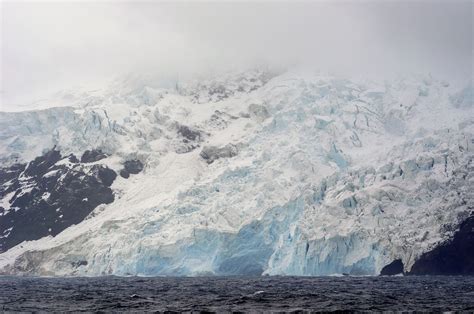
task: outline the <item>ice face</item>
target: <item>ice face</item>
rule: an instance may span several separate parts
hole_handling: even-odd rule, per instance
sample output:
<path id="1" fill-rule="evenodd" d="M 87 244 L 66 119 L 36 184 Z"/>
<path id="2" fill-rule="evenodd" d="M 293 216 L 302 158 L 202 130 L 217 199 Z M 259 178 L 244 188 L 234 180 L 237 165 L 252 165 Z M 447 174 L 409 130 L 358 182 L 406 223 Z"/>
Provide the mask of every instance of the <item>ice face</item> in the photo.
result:
<path id="1" fill-rule="evenodd" d="M 126 179 L 119 176 L 111 186 L 117 196 L 113 203 L 97 208 L 93 216 L 51 238 L 23 243 L 0 255 L 0 266 L 5 273 L 72 275 L 283 275 L 330 275 L 334 274 L 375 275 L 392 260 L 401 259 L 407 271 L 421 254 L 451 236 L 460 222 L 468 216 L 473 205 L 472 178 L 473 107 L 465 105 L 466 92 L 451 90 L 445 83 L 414 78 L 382 84 L 358 82 L 330 77 L 289 72 L 278 75 L 265 75 L 257 71 L 221 78 L 205 84 L 180 84 L 179 88 L 165 90 L 149 86 L 145 82 L 120 84 L 89 105 L 1 115 L 2 135 L 1 159 L 13 164 L 13 157 L 28 161 L 29 155 L 55 144 L 64 153 L 101 149 L 107 156 L 99 161 L 119 173 L 127 160 L 140 160 L 144 170 Z M 218 157 L 209 162 L 202 155 L 203 151 Z M 21 120 L 23 127 L 16 129 Z"/>

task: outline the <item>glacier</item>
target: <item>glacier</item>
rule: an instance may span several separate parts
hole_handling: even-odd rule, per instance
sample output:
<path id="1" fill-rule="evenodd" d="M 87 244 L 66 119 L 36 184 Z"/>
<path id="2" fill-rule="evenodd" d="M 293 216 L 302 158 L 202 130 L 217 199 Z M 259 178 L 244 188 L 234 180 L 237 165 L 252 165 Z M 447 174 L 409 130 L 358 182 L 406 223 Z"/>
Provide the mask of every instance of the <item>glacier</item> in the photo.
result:
<path id="1" fill-rule="evenodd" d="M 115 197 L 112 203 L 99 205 L 86 219 L 56 235 L 24 242 L 0 254 L 0 273 L 65 276 L 248 275 L 377 275 L 385 265 L 400 258 L 407 272 L 420 256 L 453 236 L 458 225 L 473 214 L 474 204 L 474 113 L 472 84 L 460 89 L 431 77 L 416 76 L 384 82 L 349 79 L 299 71 L 274 72 L 257 69 L 197 81 L 179 82 L 173 87 L 161 87 L 152 80 L 128 77 L 99 92 L 79 94 L 70 105 L 29 111 L 0 113 L 0 159 L 5 167 L 21 162 L 28 162 L 54 147 L 64 155 L 99 149 L 107 155 L 99 162 L 119 174 L 126 160 L 136 160 L 143 164 L 143 170 L 127 178 L 118 176 L 111 186 Z M 5 195 L 0 201 L 7 208 L 12 195 Z"/>

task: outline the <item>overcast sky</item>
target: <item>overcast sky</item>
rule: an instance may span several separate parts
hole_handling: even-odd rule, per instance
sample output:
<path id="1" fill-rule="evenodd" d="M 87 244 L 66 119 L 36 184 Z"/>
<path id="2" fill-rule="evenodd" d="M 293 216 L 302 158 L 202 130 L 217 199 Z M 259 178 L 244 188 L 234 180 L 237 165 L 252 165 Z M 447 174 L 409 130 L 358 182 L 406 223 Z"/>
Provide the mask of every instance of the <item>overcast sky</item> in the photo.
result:
<path id="1" fill-rule="evenodd" d="M 430 73 L 440 78 L 461 81 L 472 76 L 472 18 L 473 10 L 471 1 L 328 1 L 313 2 L 201 2 L 91 2 L 24 2 L 20 1 L 2 2 L 1 41 L 2 107 L 30 101 L 58 89 L 76 86 L 97 86 L 124 73 L 153 73 L 168 77 L 185 76 L 195 73 L 250 67 L 256 64 L 280 65 L 297 65 L 338 74 L 387 78 L 397 74 Z"/>

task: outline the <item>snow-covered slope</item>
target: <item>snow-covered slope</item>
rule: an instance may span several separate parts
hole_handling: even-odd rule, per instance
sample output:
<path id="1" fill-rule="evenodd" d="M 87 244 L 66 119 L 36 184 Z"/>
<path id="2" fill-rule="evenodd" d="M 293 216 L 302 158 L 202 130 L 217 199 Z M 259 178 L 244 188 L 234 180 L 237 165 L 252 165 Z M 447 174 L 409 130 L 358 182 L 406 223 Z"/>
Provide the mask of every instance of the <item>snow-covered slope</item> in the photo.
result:
<path id="1" fill-rule="evenodd" d="M 99 163 L 120 173 L 126 160 L 138 160 L 144 165 L 144 170 L 128 177 L 118 176 L 111 186 L 115 196 L 113 203 L 98 206 L 88 218 L 56 235 L 21 243 L 0 255 L 0 265 L 4 273 L 22 273 L 48 275 L 143 275 L 264 274 L 277 275 L 376 274 L 393 260 L 401 259 L 407 271 L 422 254 L 454 235 L 458 225 L 472 214 L 474 206 L 473 185 L 474 111 L 472 85 L 460 91 L 430 77 L 406 79 L 382 83 L 362 82 L 299 72 L 272 73 L 267 71 L 254 70 L 196 82 L 179 83 L 173 88 L 161 88 L 148 80 L 132 78 L 112 84 L 109 89 L 74 101 L 73 106 L 15 113 L 0 113 L 0 157 L 5 167 L 29 161 L 54 147 L 64 155 L 73 153 L 79 156 L 86 150 L 100 149 L 108 156 Z M 9 207 L 12 195 L 8 194 L 0 202 Z"/>

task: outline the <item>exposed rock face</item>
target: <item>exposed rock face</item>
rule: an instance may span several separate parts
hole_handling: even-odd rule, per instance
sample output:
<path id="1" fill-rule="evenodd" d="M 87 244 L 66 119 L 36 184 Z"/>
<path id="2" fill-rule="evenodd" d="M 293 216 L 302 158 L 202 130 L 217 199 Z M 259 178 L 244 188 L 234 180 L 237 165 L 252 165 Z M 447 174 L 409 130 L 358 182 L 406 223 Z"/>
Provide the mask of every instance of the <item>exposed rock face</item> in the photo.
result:
<path id="1" fill-rule="evenodd" d="M 18 164 L 5 168 L 0 168 L 0 197 L 8 201 L 0 205 L 0 228 L 3 232 L 0 237 L 0 253 L 24 241 L 38 239 L 50 235 L 55 236 L 66 228 L 83 220 L 100 204 L 113 202 L 114 196 L 110 187 L 116 177 L 116 173 L 105 166 L 96 164 L 91 166 L 83 165 L 77 162 L 77 158 L 73 155 L 62 157 L 59 151 L 54 149 L 26 164 Z"/>
<path id="2" fill-rule="evenodd" d="M 402 260 L 400 259 L 396 259 L 391 263 L 382 268 L 380 275 L 384 275 L 391 276 L 399 274 L 403 274 L 404 270 L 404 266 Z"/>
<path id="3" fill-rule="evenodd" d="M 200 132 L 199 132 L 188 127 L 183 125 L 181 125 L 178 129 L 178 133 L 186 139 L 190 141 L 194 141 L 199 140 L 201 136 Z"/>
<path id="4" fill-rule="evenodd" d="M 452 240 L 448 241 L 429 252 L 422 255 L 415 263 L 411 269 L 409 275 L 474 275 L 474 215 L 462 223 L 459 229 L 455 234 Z"/>
<path id="5" fill-rule="evenodd" d="M 229 124 L 233 122 L 231 121 L 234 120 L 238 119 L 238 117 L 233 115 L 228 114 L 224 112 L 217 110 L 215 110 L 208 121 L 205 123 L 207 124 L 213 128 L 219 130 L 223 130 L 228 127 Z"/>
<path id="6" fill-rule="evenodd" d="M 0 188 L 0 190 L 3 194 L 6 189 L 6 188 L 4 184 L 18 177 L 20 173 L 24 171 L 26 166 L 26 164 L 15 164 L 11 166 L 6 168 L 0 168 L 0 184 L 3 184 Z"/>
<path id="7" fill-rule="evenodd" d="M 180 125 L 177 132 L 181 139 L 178 145 L 175 150 L 176 153 L 181 154 L 187 153 L 192 151 L 198 147 L 199 147 L 199 142 L 202 141 L 202 135 L 200 131 L 196 130 L 184 125 Z"/>
<path id="8" fill-rule="evenodd" d="M 131 175 L 129 174 L 137 174 L 143 170 L 143 163 L 139 160 L 133 159 L 135 160 L 131 160 L 125 161 L 124 165 L 124 169 L 123 169 L 120 171 L 120 175 L 125 178 L 127 178 Z"/>
<path id="9" fill-rule="evenodd" d="M 81 158 L 81 162 L 84 163 L 89 163 L 98 161 L 107 157 L 108 156 L 99 149 L 96 150 L 86 150 L 82 156 Z"/>
<path id="10" fill-rule="evenodd" d="M 238 150 L 236 146 L 232 144 L 228 144 L 223 147 L 207 146 L 204 147 L 201 152 L 200 155 L 209 164 L 213 163 L 216 160 L 220 158 L 230 158 L 238 155 Z"/>
<path id="11" fill-rule="evenodd" d="M 235 95 L 238 95 L 244 93 L 249 93 L 260 88 L 269 82 L 276 74 L 266 70 L 261 69 L 259 70 L 251 71 L 244 73 L 229 75 L 218 80 L 200 81 L 196 84 L 191 84 L 188 86 L 184 86 L 181 92 L 190 96 L 193 102 L 197 103 L 214 102 L 219 102 L 227 99 Z"/>

